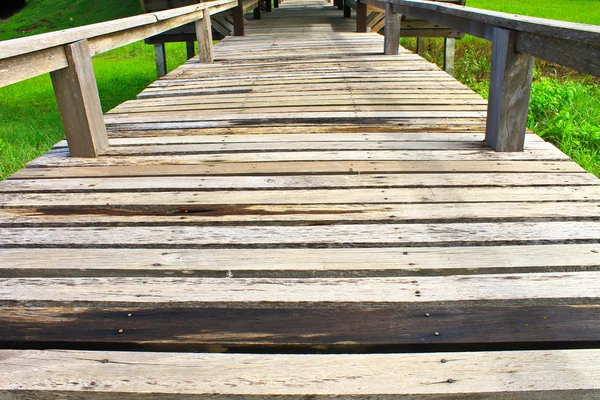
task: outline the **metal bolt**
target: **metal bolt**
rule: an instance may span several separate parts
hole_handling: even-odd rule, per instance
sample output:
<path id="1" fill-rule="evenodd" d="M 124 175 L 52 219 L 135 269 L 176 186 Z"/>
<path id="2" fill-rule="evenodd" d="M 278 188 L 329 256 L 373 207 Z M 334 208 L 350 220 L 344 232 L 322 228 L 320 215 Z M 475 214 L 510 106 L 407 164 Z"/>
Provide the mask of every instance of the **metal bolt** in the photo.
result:
<path id="1" fill-rule="evenodd" d="M 440 361 L 441 363 L 445 363 L 448 361 L 445 359 L 441 359 Z"/>
<path id="2" fill-rule="evenodd" d="M 426 318 L 427 317 L 430 317 L 432 315 L 429 313 L 425 313 Z"/>
<path id="3" fill-rule="evenodd" d="M 448 383 L 452 383 L 456 381 L 455 380 L 451 378 L 450 377 L 447 381 Z"/>
<path id="4" fill-rule="evenodd" d="M 91 386 L 95 386 L 96 384 L 96 382 L 95 381 L 91 381 L 90 384 Z"/>
<path id="5" fill-rule="evenodd" d="M 107 363 L 110 361 L 108 359 L 104 359 L 100 361 L 103 363 Z"/>
<path id="6" fill-rule="evenodd" d="M 119 329 L 118 332 L 120 334 L 121 334 L 125 331 L 123 329 Z"/>
<path id="7" fill-rule="evenodd" d="M 128 313 L 127 316 L 130 317 L 132 316 L 132 313 Z"/>
<path id="8" fill-rule="evenodd" d="M 439 332 L 435 332 L 434 335 L 436 336 L 440 336 L 440 333 Z"/>
<path id="9" fill-rule="evenodd" d="M 416 294 L 420 294 L 421 293 L 420 290 L 416 290 L 415 292 Z"/>

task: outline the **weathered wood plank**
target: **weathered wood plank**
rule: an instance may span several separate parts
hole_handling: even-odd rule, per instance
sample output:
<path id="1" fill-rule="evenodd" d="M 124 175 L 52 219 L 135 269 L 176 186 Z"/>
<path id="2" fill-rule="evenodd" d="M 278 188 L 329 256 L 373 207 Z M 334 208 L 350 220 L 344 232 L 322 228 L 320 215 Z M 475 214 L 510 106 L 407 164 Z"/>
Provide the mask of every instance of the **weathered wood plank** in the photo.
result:
<path id="1" fill-rule="evenodd" d="M 582 167 L 570 161 L 446 161 L 442 163 L 434 163 L 427 161 L 308 161 L 304 162 L 268 162 L 246 163 L 200 163 L 193 165 L 137 165 L 133 167 L 77 167 L 29 168 L 23 169 L 12 175 L 11 179 L 34 179 L 79 177 L 183 176 L 200 176 L 216 174 L 223 175 L 251 175 L 278 174 L 283 175 L 341 173 L 359 174 L 380 173 L 461 172 L 585 172 Z"/>
<path id="2" fill-rule="evenodd" d="M 205 11 L 203 18 L 196 21 L 195 24 L 196 33 L 199 49 L 199 58 L 200 62 L 210 63 L 214 60 L 214 56 L 212 34 L 211 19 L 209 13 Z"/>
<path id="3" fill-rule="evenodd" d="M 333 247 L 414 246 L 473 245 L 514 244 L 597 243 L 600 236 L 600 221 L 532 221 L 530 222 L 461 223 L 369 224 L 346 224 L 303 226 L 136 226 L 84 227 L 56 227 L 32 228 L 14 227 L 0 232 L 0 247 L 110 247 L 185 248 L 280 247 Z"/>
<path id="4" fill-rule="evenodd" d="M 389 399 L 400 396 L 415 397 L 425 400 L 436 399 L 445 394 L 464 399 L 485 397 L 494 400 L 505 398 L 508 390 L 514 399 L 533 399 L 542 396 L 550 400 L 593 399 L 600 392 L 600 368 L 597 362 L 599 350 L 579 350 L 413 354 L 316 355 L 192 354 L 171 353 L 3 350 L 0 354 L 0 394 L 8 398 L 21 393 L 30 398 L 41 399 L 55 394 L 65 398 L 85 397 L 94 399 L 117 395 L 127 399 L 139 398 L 139 392 L 152 399 L 181 398 L 192 395 L 198 398 L 227 399 L 237 396 L 258 397 L 275 396 L 287 400 L 309 395 L 316 399 L 329 399 L 334 395 L 343 399 L 362 397 Z M 30 379 L 33 374 L 37 377 L 35 383 Z"/>
<path id="5" fill-rule="evenodd" d="M 252 278 L 261 277 L 341 277 L 438 275 L 540 272 L 591 271 L 600 269 L 600 244 L 585 244 L 535 245 L 508 245 L 460 247 L 455 246 L 439 247 L 347 248 L 288 249 L 284 248 L 256 249 L 98 249 L 91 248 L 69 249 L 19 248 L 0 248 L 2 277 L 14 277 L 143 276 L 187 276 L 224 277 L 228 276 Z"/>

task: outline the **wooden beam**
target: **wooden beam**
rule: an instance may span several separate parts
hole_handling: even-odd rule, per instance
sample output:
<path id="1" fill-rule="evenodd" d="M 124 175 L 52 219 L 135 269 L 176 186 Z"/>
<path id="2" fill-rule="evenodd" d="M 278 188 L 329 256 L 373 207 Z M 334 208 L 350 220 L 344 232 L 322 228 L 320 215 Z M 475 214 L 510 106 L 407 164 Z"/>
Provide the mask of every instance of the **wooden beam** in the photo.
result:
<path id="1" fill-rule="evenodd" d="M 272 12 L 272 0 L 265 0 L 265 11 L 268 12 Z"/>
<path id="2" fill-rule="evenodd" d="M 455 39 L 446 37 L 444 40 L 444 71 L 451 75 L 454 75 L 454 66 L 455 44 Z"/>
<path id="3" fill-rule="evenodd" d="M 207 63 L 211 63 L 214 58 L 212 35 L 211 18 L 208 12 L 205 11 L 205 14 L 203 18 L 195 22 L 195 26 L 198 43 L 199 51 L 199 58 L 200 62 Z"/>
<path id="4" fill-rule="evenodd" d="M 400 38 L 401 26 L 402 15 L 393 12 L 392 5 L 386 2 L 385 16 L 384 37 L 384 54 L 389 55 L 397 55 L 399 52 L 399 42 Z"/>
<path id="5" fill-rule="evenodd" d="M 274 8 L 279 8 L 279 0 L 274 0 Z"/>
<path id="6" fill-rule="evenodd" d="M 351 8 L 348 4 L 347 0 L 344 0 L 344 6 L 343 8 L 344 12 L 343 17 L 346 18 L 351 18 Z"/>
<path id="7" fill-rule="evenodd" d="M 167 73 L 167 64 L 165 47 L 165 43 L 154 43 L 155 57 L 156 69 L 158 78 L 165 76 Z"/>
<path id="8" fill-rule="evenodd" d="M 238 6 L 234 8 L 232 12 L 233 16 L 234 36 L 245 36 L 244 17 L 244 7 L 243 0 L 238 0 Z"/>
<path id="9" fill-rule="evenodd" d="M 256 8 L 254 8 L 253 12 L 253 16 L 254 20 L 260 20 L 262 16 L 262 6 L 263 0 L 258 0 L 258 3 Z"/>
<path id="10" fill-rule="evenodd" d="M 194 57 L 195 55 L 195 45 L 194 41 L 186 41 L 186 48 L 187 58 L 188 60 Z"/>
<path id="11" fill-rule="evenodd" d="M 367 4 L 361 1 L 362 0 L 358 0 L 356 1 L 357 21 L 357 32 L 359 32 L 363 33 L 367 32 Z"/>
<path id="12" fill-rule="evenodd" d="M 341 11 L 344 10 L 344 0 L 339 0 L 337 5 L 337 9 Z"/>
<path id="13" fill-rule="evenodd" d="M 51 72 L 52 82 L 70 151 L 71 157 L 96 157 L 109 146 L 108 139 L 91 58 L 89 46 L 86 39 L 64 46 L 69 67 Z"/>
<path id="14" fill-rule="evenodd" d="M 491 67 L 490 88 L 485 140 L 494 150 L 504 152 L 523 151 L 525 136 L 534 62 L 534 58 L 529 55 L 515 52 L 516 32 L 499 28 L 494 28 Z"/>
<path id="15" fill-rule="evenodd" d="M 422 56 L 424 55 L 425 51 L 426 44 L 425 39 L 424 37 L 417 37 L 416 40 L 416 53 Z"/>

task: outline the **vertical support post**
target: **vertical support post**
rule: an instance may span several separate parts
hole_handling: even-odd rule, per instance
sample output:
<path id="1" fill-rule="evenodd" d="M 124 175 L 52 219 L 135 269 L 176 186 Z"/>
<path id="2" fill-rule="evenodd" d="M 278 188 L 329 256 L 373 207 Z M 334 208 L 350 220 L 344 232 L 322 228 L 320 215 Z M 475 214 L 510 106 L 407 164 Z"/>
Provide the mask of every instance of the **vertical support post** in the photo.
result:
<path id="1" fill-rule="evenodd" d="M 347 0 L 344 0 L 344 4 L 343 9 L 344 10 L 343 15 L 344 18 L 351 18 L 351 8 L 346 4 Z"/>
<path id="2" fill-rule="evenodd" d="M 187 41 L 186 44 L 186 48 L 187 58 L 188 60 L 194 57 L 195 55 L 195 50 L 194 41 Z"/>
<path id="3" fill-rule="evenodd" d="M 234 30 L 234 36 L 245 36 L 244 25 L 244 17 L 243 4 L 243 0 L 238 0 L 238 6 L 233 9 L 232 11 Z"/>
<path id="4" fill-rule="evenodd" d="M 108 139 L 89 48 L 88 43 L 86 39 L 64 46 L 68 67 L 51 72 L 51 78 L 70 151 L 71 157 L 96 157 L 109 146 Z"/>
<path id="5" fill-rule="evenodd" d="M 198 44 L 199 52 L 199 59 L 201 63 L 209 63 L 213 62 L 214 56 L 213 47 L 212 30 L 211 19 L 209 10 L 205 9 L 203 12 L 203 18 L 195 21 L 195 27 Z"/>
<path id="6" fill-rule="evenodd" d="M 423 56 L 423 55 L 425 52 L 425 38 L 423 37 L 417 37 L 416 40 L 416 50 L 417 54 Z"/>
<path id="7" fill-rule="evenodd" d="M 262 4 L 263 0 L 258 0 L 258 2 L 257 7 L 253 9 L 253 16 L 254 20 L 260 20 L 262 16 Z"/>
<path id="8" fill-rule="evenodd" d="M 508 152 L 523 151 L 524 144 L 534 63 L 534 58 L 529 55 L 515 52 L 516 32 L 500 28 L 494 27 L 492 38 L 492 51 L 491 70 L 487 120 L 485 140 L 494 150 L 501 152 Z"/>
<path id="9" fill-rule="evenodd" d="M 157 76 L 159 78 L 165 76 L 167 73 L 167 64 L 165 47 L 165 43 L 156 43 L 154 45 Z"/>
<path id="10" fill-rule="evenodd" d="M 367 32 L 367 4 L 362 2 L 361 0 L 356 0 L 357 27 L 357 32 L 363 32 L 361 33 Z"/>
<path id="11" fill-rule="evenodd" d="M 338 7 L 340 2 L 340 1 L 344 1 L 342 0 L 333 0 L 333 5 L 334 7 Z"/>
<path id="12" fill-rule="evenodd" d="M 385 3 L 385 16 L 384 39 L 384 54 L 389 55 L 395 55 L 399 54 L 399 44 L 401 28 L 401 23 L 402 15 L 393 11 L 393 5 L 389 3 Z"/>
<path id="13" fill-rule="evenodd" d="M 266 4 L 265 11 L 268 12 L 272 12 L 272 0 L 265 0 L 265 6 Z"/>
<path id="14" fill-rule="evenodd" d="M 274 8 L 279 8 L 279 0 L 274 0 Z"/>
<path id="15" fill-rule="evenodd" d="M 455 38 L 444 38 L 444 71 L 451 75 L 454 75 L 454 67 L 455 45 Z"/>
<path id="16" fill-rule="evenodd" d="M 337 9 L 340 11 L 344 10 L 344 4 L 345 0 L 339 0 L 337 5 Z"/>

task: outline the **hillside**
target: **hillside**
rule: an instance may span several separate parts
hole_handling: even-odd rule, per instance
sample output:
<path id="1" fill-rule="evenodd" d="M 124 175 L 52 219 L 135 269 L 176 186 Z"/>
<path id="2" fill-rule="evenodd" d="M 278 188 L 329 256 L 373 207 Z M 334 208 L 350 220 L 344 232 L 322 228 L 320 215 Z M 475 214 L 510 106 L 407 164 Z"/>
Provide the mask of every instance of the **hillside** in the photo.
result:
<path id="1" fill-rule="evenodd" d="M 5 40 L 79 26 L 140 14 L 142 11 L 138 0 L 104 0 L 100 1 L 78 0 L 28 0 L 25 8 L 0 24 L 0 40 Z"/>

